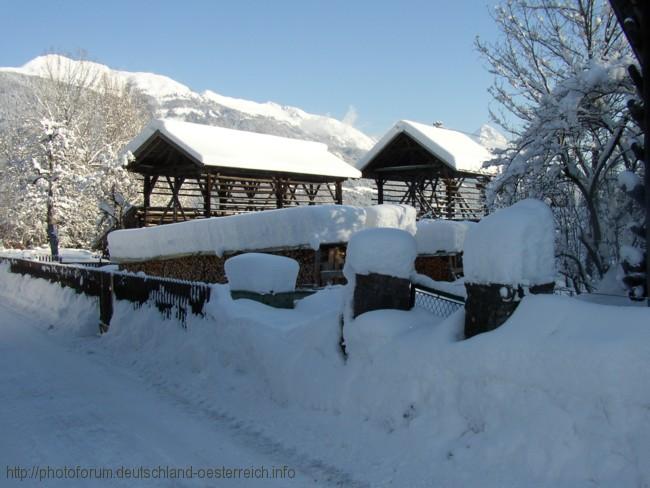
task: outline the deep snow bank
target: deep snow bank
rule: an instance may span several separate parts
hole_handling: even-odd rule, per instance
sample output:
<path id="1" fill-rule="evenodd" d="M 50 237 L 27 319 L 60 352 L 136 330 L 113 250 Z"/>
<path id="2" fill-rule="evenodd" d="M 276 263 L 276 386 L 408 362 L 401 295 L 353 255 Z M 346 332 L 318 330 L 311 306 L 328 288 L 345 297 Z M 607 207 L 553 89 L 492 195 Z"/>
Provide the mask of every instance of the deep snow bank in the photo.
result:
<path id="1" fill-rule="evenodd" d="M 263 403 L 263 396 L 288 408 L 331 413 L 369 422 L 387 434 L 386 446 L 373 446 L 374 451 L 391 450 L 391 436 L 405 429 L 410 445 L 427 453 L 428 462 L 434 462 L 440 479 L 480 482 L 484 486 L 502 486 L 506 482 L 552 486 L 587 486 L 594 480 L 602 485 L 635 486 L 640 481 L 650 483 L 650 467 L 639 461 L 650 448 L 650 392 L 646 387 L 650 362 L 650 310 L 603 306 L 555 296 L 527 296 L 508 323 L 497 330 L 462 342 L 463 311 L 442 322 L 424 311 L 376 311 L 358 317 L 360 330 L 379 326 L 375 341 L 345 363 L 339 352 L 341 288 L 327 289 L 300 302 L 296 310 L 276 310 L 247 300 L 231 301 L 225 285 L 219 285 L 209 308 L 209 319 L 192 323 L 186 333 L 172 324 L 162 327 L 159 319 L 117 307 L 119 320 L 103 340 L 116 354 L 154 374 L 159 381 L 182 386 L 184 394 L 200 402 L 224 389 L 243 392 Z"/>
<path id="2" fill-rule="evenodd" d="M 320 456 L 362 466 L 378 487 L 388 485 L 387 479 L 395 480 L 392 486 L 594 486 L 643 486 L 650 483 L 650 466 L 644 460 L 650 448 L 650 391 L 647 387 L 650 362 L 650 311 L 646 308 L 602 306 L 556 296 L 525 297 L 516 312 L 500 329 L 459 342 L 463 324 L 462 311 L 443 321 L 423 311 L 399 312 L 375 311 L 358 317 L 363 328 L 379 326 L 378 340 L 346 363 L 339 352 L 340 326 L 339 317 L 343 306 L 341 286 L 327 289 L 301 301 L 295 310 L 279 310 L 246 300 L 231 301 L 227 285 L 215 285 L 205 320 L 189 315 L 187 331 L 146 305 L 137 311 L 128 302 L 117 302 L 111 329 L 99 342 L 117 363 L 140 370 L 156 384 L 177 392 L 190 404 L 223 406 L 226 398 L 240 398 L 233 415 L 246 415 L 258 426 L 277 435 L 303 430 L 313 437 Z M 349 440 L 329 439 L 332 418 L 348 419 Z M 274 426 L 279 410 L 289 409 L 292 423 Z M 4 272 L 0 280 L 2 296 L 13 295 Z M 366 426 L 373 426 L 373 437 L 354 437 Z M 25 304 L 31 312 L 43 306 L 34 300 Z M 35 288 L 22 288 L 27 294 Z"/>
<path id="3" fill-rule="evenodd" d="M 9 264 L 5 262 L 0 262 L 0 297 L 4 303 L 18 310 L 23 310 L 36 317 L 48 322 L 52 326 L 77 335 L 94 335 L 99 333 L 99 316 L 97 299 L 76 293 L 73 289 L 64 287 L 43 279 L 32 278 L 28 275 L 15 274 L 9 271 Z"/>

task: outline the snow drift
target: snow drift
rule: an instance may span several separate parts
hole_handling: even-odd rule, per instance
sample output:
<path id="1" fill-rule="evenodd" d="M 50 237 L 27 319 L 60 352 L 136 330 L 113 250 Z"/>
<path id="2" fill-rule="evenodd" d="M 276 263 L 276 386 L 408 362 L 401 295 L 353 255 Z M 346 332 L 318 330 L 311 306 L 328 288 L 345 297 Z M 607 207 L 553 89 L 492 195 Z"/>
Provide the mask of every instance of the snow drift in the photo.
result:
<path id="1" fill-rule="evenodd" d="M 408 312 L 376 311 L 361 316 L 362 328 L 378 327 L 374 342 L 345 362 L 339 351 L 340 315 L 343 304 L 342 287 L 328 288 L 299 302 L 295 310 L 277 310 L 249 300 L 231 300 L 228 285 L 215 285 L 205 319 L 189 316 L 186 330 L 146 305 L 135 311 L 129 302 L 117 302 L 110 332 L 92 343 L 92 351 L 108 355 L 111 361 L 136 370 L 153 384 L 177 394 L 186 405 L 214 410 L 217 419 L 229 415 L 258 433 L 318 454 L 319 458 L 368 478 L 369 486 L 542 486 L 547 487 L 644 486 L 650 483 L 650 466 L 643 460 L 650 447 L 650 393 L 646 385 L 650 366 L 650 311 L 645 308 L 604 306 L 556 296 L 526 296 L 511 318 L 499 329 L 462 342 L 463 311 L 442 320 L 420 309 Z M 61 287 L 39 280 L 8 274 L 6 266 L 0 270 L 0 296 L 31 314 L 44 309 L 37 293 L 59 294 Z M 59 310 L 67 307 L 70 314 L 51 317 L 56 330 L 71 330 L 75 327 L 58 327 L 86 306 L 71 293 L 63 293 Z"/>

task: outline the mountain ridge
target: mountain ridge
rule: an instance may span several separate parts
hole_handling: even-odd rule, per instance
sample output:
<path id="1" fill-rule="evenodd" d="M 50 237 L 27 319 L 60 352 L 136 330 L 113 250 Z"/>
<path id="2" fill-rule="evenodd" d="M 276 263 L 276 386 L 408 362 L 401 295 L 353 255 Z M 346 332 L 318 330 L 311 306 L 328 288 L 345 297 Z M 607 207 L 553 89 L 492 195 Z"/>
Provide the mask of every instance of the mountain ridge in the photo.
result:
<path id="1" fill-rule="evenodd" d="M 63 71 L 77 68 L 81 65 L 100 74 L 111 75 L 122 82 L 131 84 L 141 91 L 146 98 L 155 116 L 159 118 L 175 118 L 187 121 L 315 141 L 326 143 L 331 151 L 348 162 L 354 162 L 373 145 L 375 140 L 352 126 L 336 119 L 323 115 L 311 114 L 297 107 L 286 106 L 271 102 L 262 103 L 225 96 L 208 89 L 199 93 L 167 76 L 152 73 L 115 70 L 105 65 L 89 61 L 77 61 L 58 55 L 38 56 L 19 68 L 0 68 L 0 74 L 11 73 L 18 76 L 61 77 Z"/>

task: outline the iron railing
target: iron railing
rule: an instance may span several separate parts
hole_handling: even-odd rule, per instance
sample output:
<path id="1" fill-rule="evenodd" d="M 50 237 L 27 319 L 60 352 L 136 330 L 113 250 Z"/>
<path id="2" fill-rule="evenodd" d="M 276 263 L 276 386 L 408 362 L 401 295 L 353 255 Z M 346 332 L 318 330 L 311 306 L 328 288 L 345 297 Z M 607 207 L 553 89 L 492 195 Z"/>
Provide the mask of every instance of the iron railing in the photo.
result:
<path id="1" fill-rule="evenodd" d="M 106 331 L 112 315 L 114 299 L 130 301 L 136 309 L 147 303 L 152 303 L 167 318 L 175 317 L 185 326 L 188 313 L 203 316 L 205 304 L 210 300 L 211 286 L 206 283 L 194 282 L 165 278 L 137 275 L 84 267 L 78 264 L 70 265 L 51 262 L 43 262 L 25 259 L 0 257 L 0 261 L 7 262 L 12 273 L 25 274 L 50 281 L 75 290 L 76 292 L 99 298 L 100 329 Z"/>
<path id="2" fill-rule="evenodd" d="M 105 332 L 112 316 L 114 300 L 125 300 L 131 302 L 136 309 L 147 303 L 151 303 L 167 318 L 176 317 L 184 327 L 189 313 L 200 316 L 204 315 L 205 305 L 210 299 L 212 289 L 210 284 L 204 283 L 149 276 L 143 276 L 80 266 L 80 262 L 73 265 L 52 262 L 44 262 L 19 258 L 0 257 L 0 261 L 8 262 L 12 273 L 26 274 L 71 288 L 80 293 L 99 298 L 100 327 Z M 465 297 L 415 284 L 412 287 L 412 305 L 426 310 L 442 318 L 446 318 L 464 306 Z M 310 289 L 307 293 L 303 290 L 294 297 L 298 299 L 314 291 Z"/>
<path id="3" fill-rule="evenodd" d="M 415 284 L 413 286 L 413 305 L 426 310 L 433 314 L 443 318 L 448 317 L 464 306 L 465 302 L 465 298 L 461 296 Z"/>

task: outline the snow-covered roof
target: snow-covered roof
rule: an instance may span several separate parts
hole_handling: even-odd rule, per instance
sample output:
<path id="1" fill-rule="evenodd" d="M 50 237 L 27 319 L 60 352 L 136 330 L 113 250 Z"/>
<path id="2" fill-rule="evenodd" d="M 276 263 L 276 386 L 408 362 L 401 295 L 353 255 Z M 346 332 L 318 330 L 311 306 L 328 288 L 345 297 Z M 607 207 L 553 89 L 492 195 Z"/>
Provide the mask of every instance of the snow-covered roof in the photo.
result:
<path id="1" fill-rule="evenodd" d="M 490 173 L 491 171 L 482 167 L 483 163 L 493 158 L 493 154 L 469 135 L 455 130 L 404 120 L 400 120 L 378 141 L 376 145 L 367 152 L 365 156 L 358 161 L 356 167 L 362 170 L 401 133 L 407 134 L 453 170 L 475 173 Z"/>
<path id="2" fill-rule="evenodd" d="M 337 178 L 359 178 L 362 173 L 330 152 L 325 144 L 264 134 L 168 119 L 152 120 L 127 146 L 127 150 L 137 155 L 137 151 L 151 137 L 158 132 L 173 142 L 199 163 L 208 166 L 287 173 L 329 176 Z"/>
<path id="3" fill-rule="evenodd" d="M 215 254 L 221 257 L 224 253 L 242 251 L 264 251 L 287 248 L 305 248 L 318 249 L 321 244 L 347 242 L 352 234 L 363 229 L 382 227 L 403 229 L 414 235 L 416 231 L 416 213 L 414 208 L 406 205 L 385 204 L 368 207 L 359 207 L 344 205 L 326 205 L 304 206 L 195 220 L 152 227 L 112 231 L 107 237 L 111 259 L 117 262 L 137 261 L 202 254 Z"/>

